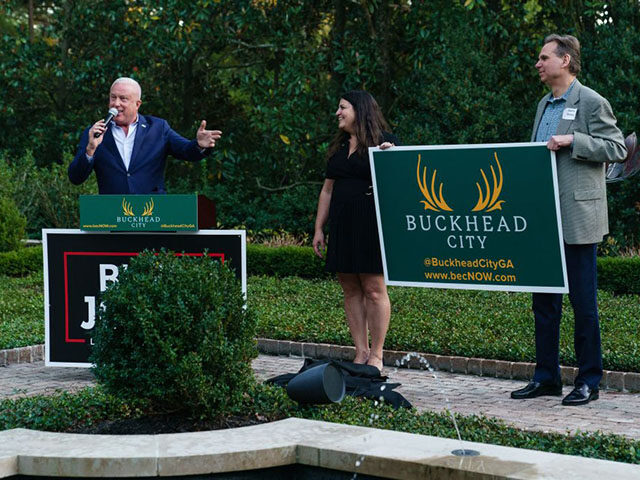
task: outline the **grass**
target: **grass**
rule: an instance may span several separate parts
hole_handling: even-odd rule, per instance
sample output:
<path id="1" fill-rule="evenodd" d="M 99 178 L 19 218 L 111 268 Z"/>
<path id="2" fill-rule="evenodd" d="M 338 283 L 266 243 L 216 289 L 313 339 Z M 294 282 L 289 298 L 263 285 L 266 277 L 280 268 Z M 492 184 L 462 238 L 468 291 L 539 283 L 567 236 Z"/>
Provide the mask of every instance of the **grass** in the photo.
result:
<path id="1" fill-rule="evenodd" d="M 44 333 L 43 286 L 42 273 L 38 272 L 22 277 L 0 276 L 0 349 L 7 349 L 44 343 Z"/>
<path id="2" fill-rule="evenodd" d="M 535 361 L 533 317 L 530 294 L 519 293 L 390 287 L 389 291 L 392 305 L 392 319 L 385 347 L 392 349 L 517 361 Z M 351 341 L 345 321 L 340 287 L 335 280 L 309 280 L 296 277 L 278 278 L 253 276 L 248 279 L 249 306 L 258 314 L 258 335 L 269 338 L 350 345 Z M 0 349 L 44 343 L 42 278 L 40 273 L 21 278 L 0 277 Z M 605 369 L 640 372 L 640 299 L 634 295 L 615 296 L 605 291 L 599 291 L 603 357 Z M 560 355 L 562 364 L 575 365 L 573 346 L 573 320 L 571 308 L 566 297 L 562 323 Z"/>
<path id="3" fill-rule="evenodd" d="M 390 287 L 389 292 L 392 308 L 391 321 L 385 348 L 441 354 L 530 362 L 535 360 L 534 325 L 530 294 L 519 293 Z M 329 280 L 306 280 L 295 277 L 280 279 L 269 277 L 251 277 L 248 286 L 249 306 L 256 310 L 259 320 L 258 335 L 269 338 L 350 345 L 351 341 L 345 321 L 340 288 L 337 282 Z M 633 295 L 614 296 L 606 291 L 599 291 L 599 300 L 604 364 L 606 369 L 640 372 L 640 299 Z M 573 346 L 573 314 L 566 295 L 561 330 L 560 362 L 567 365 L 575 365 Z"/>
<path id="4" fill-rule="evenodd" d="M 386 347 L 406 350 L 518 360 L 533 360 L 533 324 L 529 294 L 398 288 L 391 288 L 392 322 Z M 280 279 L 268 277 L 250 277 L 249 282 L 249 303 L 259 318 L 259 335 L 272 338 L 351 344 L 344 318 L 339 284 L 332 280 L 305 280 L 295 277 Z M 236 408 L 245 416 L 274 420 L 292 416 L 450 438 L 457 438 L 449 414 L 402 409 L 393 411 L 389 406 L 347 397 L 340 405 L 301 408 L 287 397 L 283 389 L 258 385 L 244 396 L 244 404 Z M 0 430 L 20 427 L 51 431 L 77 431 L 103 421 L 138 418 L 150 413 L 144 404 L 132 405 L 115 396 L 105 393 L 100 386 L 73 393 L 0 400 Z M 463 440 L 640 464 L 640 442 L 611 434 L 583 433 L 574 435 L 525 431 L 508 425 L 502 421 L 481 416 L 456 416 Z M 0 348 L 10 348 L 43 342 L 43 310 L 42 275 L 38 273 L 20 278 L 0 277 Z M 605 367 L 638 371 L 639 313 L 637 296 L 615 296 L 599 291 Z M 570 308 L 563 321 L 561 355 L 564 364 L 573 362 Z"/>

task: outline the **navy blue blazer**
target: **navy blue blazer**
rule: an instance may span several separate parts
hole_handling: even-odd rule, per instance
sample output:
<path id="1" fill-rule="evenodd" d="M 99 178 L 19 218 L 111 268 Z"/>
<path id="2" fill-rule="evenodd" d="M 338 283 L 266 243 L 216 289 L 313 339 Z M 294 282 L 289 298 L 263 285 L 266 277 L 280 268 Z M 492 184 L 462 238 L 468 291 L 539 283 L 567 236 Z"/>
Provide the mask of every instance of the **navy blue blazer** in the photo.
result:
<path id="1" fill-rule="evenodd" d="M 85 152 L 88 141 L 89 126 L 83 133 L 74 159 L 67 170 L 70 181 L 77 185 L 85 181 L 95 169 L 100 194 L 139 194 L 166 193 L 164 182 L 164 174 L 167 155 L 189 161 L 199 161 L 209 153 L 208 149 L 202 152 L 196 140 L 189 141 L 174 131 L 165 120 L 151 116 L 138 115 L 138 123 L 128 172 L 118 151 L 110 126 L 105 133 L 103 141 L 96 150 L 92 162 L 87 161 Z"/>

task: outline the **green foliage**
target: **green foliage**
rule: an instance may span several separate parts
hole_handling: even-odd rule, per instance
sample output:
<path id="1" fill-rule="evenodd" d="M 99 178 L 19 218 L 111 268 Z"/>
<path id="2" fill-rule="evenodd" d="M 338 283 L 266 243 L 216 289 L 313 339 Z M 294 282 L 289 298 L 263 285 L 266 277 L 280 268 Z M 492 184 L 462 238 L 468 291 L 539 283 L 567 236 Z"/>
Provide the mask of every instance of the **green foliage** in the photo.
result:
<path id="1" fill-rule="evenodd" d="M 391 321 L 384 348 L 399 350 L 525 362 L 535 362 L 534 322 L 531 310 L 531 294 L 519 293 L 390 287 Z M 306 280 L 295 277 L 281 278 L 253 277 L 249 283 L 248 302 L 259 317 L 258 335 L 265 338 L 346 345 L 352 344 L 344 314 L 342 291 L 337 282 L 329 280 Z M 640 348 L 640 339 L 637 334 L 640 317 L 637 295 L 613 295 L 605 291 L 599 291 L 599 303 L 604 369 L 640 372 L 640 360 L 637 353 Z M 573 313 L 567 296 L 565 296 L 560 336 L 560 363 L 564 365 L 576 365 L 573 343 Z"/>
<path id="2" fill-rule="evenodd" d="M 533 361 L 535 357 L 533 324 L 530 295 L 521 293 L 487 292 L 398 288 L 389 288 L 392 307 L 391 325 L 385 347 L 392 349 L 519 361 Z M 258 336 L 278 339 L 351 345 L 351 340 L 345 320 L 341 290 L 337 282 L 325 279 L 280 278 L 255 276 L 248 279 L 248 301 L 258 320 Z M 0 282 L 0 349 L 44 343 L 41 274 L 37 273 L 24 278 L 3 277 Z M 600 289 L 599 304 L 604 364 L 606 369 L 640 372 L 640 363 L 637 353 L 640 348 L 637 332 L 640 319 L 637 295 L 615 295 Z M 561 331 L 560 352 L 561 364 L 575 365 L 573 346 L 573 318 L 569 300 L 565 298 Z M 305 263 L 312 264 L 312 253 L 300 255 L 298 272 L 303 272 Z M 267 247 L 249 246 L 247 250 L 250 258 Z M 275 262 L 273 272 L 284 277 L 287 272 L 279 271 Z M 131 298 L 144 298 L 143 292 Z"/>
<path id="3" fill-rule="evenodd" d="M 0 155 L 0 174 L 6 181 L 8 194 L 13 198 L 22 214 L 27 218 L 29 235 L 37 237 L 41 236 L 41 228 L 77 228 L 79 224 L 79 195 L 97 193 L 97 184 L 93 175 L 89 180 L 79 187 L 72 185 L 68 178 L 66 166 L 55 163 L 40 167 L 31 152 L 27 151 L 24 155 L 17 157 L 12 157 L 6 152 Z M 66 162 L 71 160 L 70 154 L 64 156 Z"/>
<path id="4" fill-rule="evenodd" d="M 640 95 L 640 35 L 640 11 L 635 0 L 589 1 L 530 0 L 525 2 L 436 0 L 419 2 L 383 0 L 368 2 L 333 0 L 272 2 L 252 1 L 169 0 L 161 3 L 149 0 L 103 2 L 99 10 L 88 0 L 69 2 L 35 2 L 35 28 L 30 32 L 24 0 L 6 0 L 0 4 L 0 89 L 6 93 L 0 101 L 0 143 L 13 159 L 22 157 L 27 149 L 34 151 L 36 164 L 68 163 L 83 128 L 105 115 L 109 85 L 117 75 L 133 76 L 143 83 L 143 112 L 166 118 L 179 133 L 192 139 L 200 118 L 225 132 L 213 155 L 202 163 L 171 162 L 166 173 L 169 192 L 207 191 L 218 203 L 218 217 L 222 227 L 245 225 L 248 229 L 282 228 L 294 233 L 311 233 L 327 145 L 336 128 L 333 116 L 340 93 L 351 88 L 365 88 L 376 96 L 393 128 L 405 144 L 443 144 L 528 141 L 536 103 L 545 91 L 533 67 L 543 36 L 554 31 L 576 34 L 583 44 L 583 82 L 609 98 L 624 133 L 640 129 L 640 112 L 634 103 Z M 612 234 L 623 247 L 637 245 L 640 240 L 640 214 L 636 205 L 640 182 L 637 178 L 610 188 Z"/>
<path id="5" fill-rule="evenodd" d="M 49 396 L 38 396 L 0 400 L 0 430 L 23 428 L 46 431 L 63 432 L 73 428 L 88 427 L 102 421 L 134 417 L 140 414 L 144 404 L 140 403 L 134 404 L 126 402 L 117 396 L 107 394 L 100 388 L 86 388 L 74 393 L 63 392 Z"/>
<path id="6" fill-rule="evenodd" d="M 31 272 L 41 273 L 43 266 L 43 255 L 41 246 L 36 246 L 32 247 L 25 247 L 6 252 L 0 252 L 0 275 L 14 276 L 25 275 Z"/>
<path id="7" fill-rule="evenodd" d="M 449 412 L 418 412 L 414 409 L 393 410 L 390 406 L 348 396 L 339 404 L 324 406 L 310 406 L 300 407 L 287 397 L 284 389 L 265 385 L 256 385 L 250 389 L 244 399 L 240 413 L 245 417 L 263 420 L 275 420 L 291 416 L 310 419 L 455 439 L 457 435 Z M 14 428 L 27 428 L 52 431 L 67 431 L 90 427 L 104 421 L 139 417 L 150 412 L 144 403 L 130 403 L 117 396 L 107 394 L 100 388 L 88 388 L 73 394 L 66 393 L 50 396 L 39 396 L 0 401 L 0 430 Z M 581 433 L 574 435 L 526 431 L 512 427 L 500 420 L 475 415 L 467 416 L 454 414 L 463 440 L 499 445 L 636 464 L 640 464 L 640 442 L 615 435 L 598 433 Z"/>
<path id="8" fill-rule="evenodd" d="M 581 433 L 573 435 L 527 431 L 512 427 L 501 420 L 474 415 L 466 416 L 455 414 L 461 437 L 468 441 L 537 450 L 568 455 L 575 455 L 637 464 L 640 463 L 640 442 L 615 435 L 598 433 Z M 399 431 L 410 433 L 456 439 L 457 434 L 449 412 L 426 412 L 418 413 L 414 410 L 403 409 L 395 410 L 384 404 L 376 406 L 373 402 L 346 397 L 341 404 L 320 408 L 308 408 L 292 414 L 298 417 Z"/>
<path id="9" fill-rule="evenodd" d="M 261 245 L 247 244 L 247 267 L 249 275 L 263 275 L 281 277 L 291 276 L 293 275 L 305 278 L 321 278 L 329 275 L 324 272 L 324 261 L 316 256 L 312 247 L 299 247 L 293 246 L 271 247 Z"/>
<path id="10" fill-rule="evenodd" d="M 275 192 L 247 190 L 236 184 L 221 183 L 204 189 L 204 193 L 216 202 L 218 221 L 223 227 L 232 228 L 244 226 L 251 230 L 285 230 L 293 234 L 299 235 L 313 231 L 315 220 L 315 214 L 320 186 L 301 185 L 279 192 Z"/>
<path id="11" fill-rule="evenodd" d="M 608 185 L 608 204 L 611 236 L 607 237 L 616 248 L 611 248 L 611 254 L 618 254 L 622 250 L 635 247 L 636 248 L 640 247 L 640 174 L 621 182 Z M 640 134 L 640 127 L 637 132 Z"/>
<path id="12" fill-rule="evenodd" d="M 42 272 L 38 271 L 27 276 L 18 278 L 5 276 L 0 274 L 0 349 L 8 349 L 44 343 L 44 327 L 43 314 L 44 308 L 43 301 Z"/>
<path id="13" fill-rule="evenodd" d="M 324 262 L 315 255 L 312 247 L 294 246 L 269 247 L 261 245 L 247 244 L 247 266 L 249 275 L 261 275 L 281 277 L 294 276 L 306 278 L 321 278 L 329 276 L 324 270 Z M 637 273 L 640 269 L 640 257 L 598 257 L 597 262 L 599 288 L 618 294 L 635 294 L 640 295 L 640 277 Z"/>
<path id="14" fill-rule="evenodd" d="M 195 257 L 179 256 L 166 252 L 156 255 L 150 251 L 131 259 L 129 266 L 107 290 L 102 297 L 106 308 L 98 310 L 91 359 L 96 377 L 109 393 L 128 399 L 146 399 L 157 409 L 167 411 L 186 409 L 194 415 L 211 415 L 224 412 L 241 404 L 243 392 L 251 386 L 253 379 L 250 361 L 257 353 L 255 342 L 255 318 L 250 310 L 244 308 L 244 297 L 239 282 L 229 267 L 207 256 Z"/>
<path id="15" fill-rule="evenodd" d="M 15 203 L 9 198 L 0 195 L 0 252 L 5 252 L 15 250 L 21 246 L 21 240 L 25 237 L 26 218 L 21 215 Z"/>
<path id="16" fill-rule="evenodd" d="M 597 262 L 598 264 L 598 288 L 620 294 L 633 294 L 640 295 L 640 257 L 600 257 Z"/>

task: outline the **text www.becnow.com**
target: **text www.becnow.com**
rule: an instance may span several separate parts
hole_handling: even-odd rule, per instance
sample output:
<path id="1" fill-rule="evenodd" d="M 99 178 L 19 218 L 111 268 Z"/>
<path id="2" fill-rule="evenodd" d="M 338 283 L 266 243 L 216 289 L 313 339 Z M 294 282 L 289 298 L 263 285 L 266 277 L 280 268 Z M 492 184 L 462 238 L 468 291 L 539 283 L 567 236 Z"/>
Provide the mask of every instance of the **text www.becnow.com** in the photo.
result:
<path id="1" fill-rule="evenodd" d="M 424 272 L 425 278 L 427 280 L 446 280 L 469 281 L 500 282 L 517 282 L 517 277 L 513 274 L 506 275 L 502 274 L 496 274 L 493 272 L 466 272 L 462 273 L 452 272 Z"/>

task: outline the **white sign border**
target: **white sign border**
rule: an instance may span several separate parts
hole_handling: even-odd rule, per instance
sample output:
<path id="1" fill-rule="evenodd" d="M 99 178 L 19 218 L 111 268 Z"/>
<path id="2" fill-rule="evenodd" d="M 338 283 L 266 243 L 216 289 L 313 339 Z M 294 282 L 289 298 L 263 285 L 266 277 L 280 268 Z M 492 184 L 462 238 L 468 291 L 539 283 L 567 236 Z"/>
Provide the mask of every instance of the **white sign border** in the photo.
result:
<path id="1" fill-rule="evenodd" d="M 378 147 L 369 147 L 369 156 L 380 245 L 382 257 L 385 284 L 391 286 L 397 286 L 475 290 L 547 293 L 569 293 L 561 217 L 555 152 L 550 150 L 550 163 L 552 174 L 554 195 L 557 223 L 559 247 L 561 257 L 563 278 L 563 286 L 557 287 L 550 287 L 531 285 L 518 285 L 514 286 L 506 285 L 458 283 L 411 282 L 389 280 L 382 224 L 380 213 L 379 198 L 374 161 L 374 153 L 380 153 L 408 150 L 414 151 L 425 150 L 476 149 L 497 148 L 505 148 L 546 145 L 546 142 L 522 142 L 518 143 L 467 144 L 451 145 L 430 145 L 396 146 L 383 150 Z"/>
<path id="2" fill-rule="evenodd" d="M 90 363 L 62 362 L 51 362 L 50 355 L 51 350 L 50 345 L 51 340 L 50 335 L 50 307 L 49 288 L 47 234 L 66 234 L 95 235 L 108 233 L 103 231 L 85 231 L 78 229 L 42 229 L 43 262 L 44 290 L 44 310 L 45 332 L 45 367 L 60 367 L 89 368 L 94 365 Z M 181 235 L 236 235 L 240 236 L 241 244 L 241 286 L 245 301 L 245 309 L 247 298 L 247 281 L 246 258 L 246 230 L 208 230 L 204 229 L 196 231 L 183 231 L 177 232 Z M 172 232 L 138 232 L 147 235 L 176 235 Z M 112 232 L 110 235 L 119 235 L 126 236 L 136 232 Z"/>

